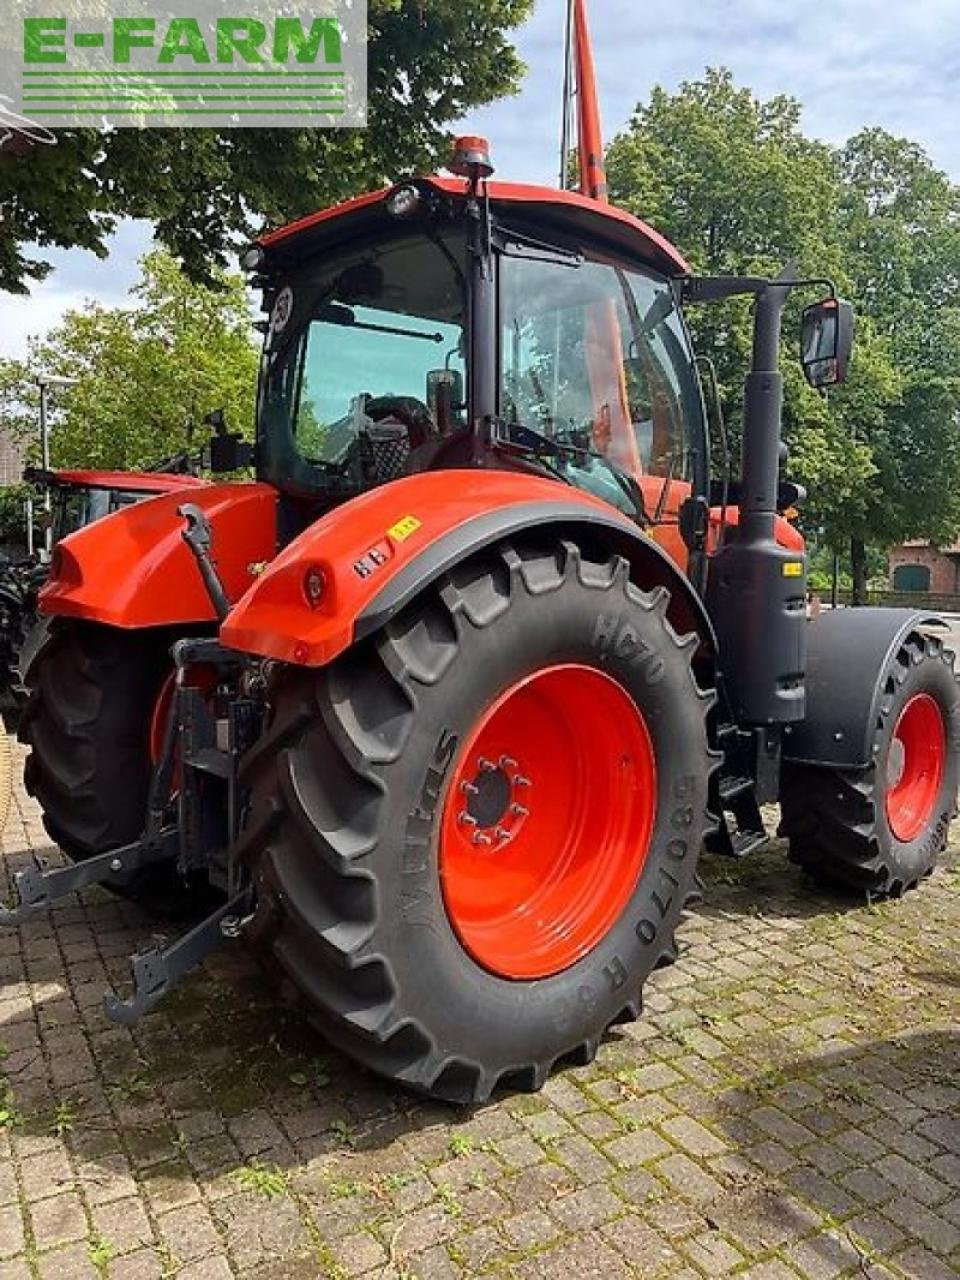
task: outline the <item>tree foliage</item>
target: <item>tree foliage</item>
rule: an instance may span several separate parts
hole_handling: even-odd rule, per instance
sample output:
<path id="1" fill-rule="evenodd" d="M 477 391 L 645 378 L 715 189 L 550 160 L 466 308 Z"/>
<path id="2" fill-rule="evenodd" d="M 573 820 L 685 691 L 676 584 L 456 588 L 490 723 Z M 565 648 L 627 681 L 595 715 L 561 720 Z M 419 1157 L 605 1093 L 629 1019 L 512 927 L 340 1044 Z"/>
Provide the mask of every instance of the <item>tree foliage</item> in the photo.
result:
<path id="1" fill-rule="evenodd" d="M 41 340 L 32 342 L 26 362 L 0 360 L 0 416 L 9 431 L 36 442 L 37 425 L 35 376 L 40 372 L 78 379 L 75 385 L 55 395 L 52 414 L 51 455 L 55 466 L 122 468 L 149 465 L 204 440 L 203 415 L 223 406 L 230 425 L 251 431 L 258 358 L 251 330 L 251 313 L 244 283 L 240 277 L 221 275 L 213 288 L 188 282 L 170 254 L 156 249 L 141 260 L 142 276 L 131 292 L 131 306 L 110 309 L 91 304 L 66 314 L 61 323 Z"/>
<path id="2" fill-rule="evenodd" d="M 885 547 L 910 536 L 946 540 L 960 528 L 960 280 L 960 192 L 917 146 L 876 129 L 865 130 L 837 150 L 803 135 L 800 103 L 786 96 L 761 101 L 723 70 L 709 70 L 702 81 L 683 84 L 673 95 L 657 87 L 609 149 L 608 170 L 613 198 L 662 230 L 684 250 L 695 272 L 772 274 L 792 259 L 803 276 L 831 277 L 856 306 L 857 338 L 850 380 L 825 400 L 807 389 L 796 361 L 799 302 L 787 312 L 785 331 L 785 434 L 791 449 L 790 473 L 810 489 L 804 522 L 837 548 L 847 545 L 863 565 L 866 546 Z M 699 349 L 716 359 L 724 409 L 735 439 L 738 435 L 742 382 L 751 347 L 750 307 L 740 302 L 702 309 L 691 317 Z"/>
<path id="3" fill-rule="evenodd" d="M 152 220 L 159 241 L 179 257 L 192 277 L 206 280 L 212 265 L 225 265 L 225 250 L 239 238 L 249 238 L 266 223 L 280 223 L 393 179 L 404 171 L 434 169 L 449 153 L 447 125 L 470 110 L 515 90 L 523 67 L 506 35 L 527 17 L 533 0 L 368 0 L 368 127 L 364 129 L 139 129 L 59 131 L 57 145 L 33 149 L 21 156 L 0 152 L 0 289 L 22 292 L 49 270 L 48 264 L 25 253 L 24 245 L 79 247 L 104 255 L 104 240 L 120 215 Z"/>

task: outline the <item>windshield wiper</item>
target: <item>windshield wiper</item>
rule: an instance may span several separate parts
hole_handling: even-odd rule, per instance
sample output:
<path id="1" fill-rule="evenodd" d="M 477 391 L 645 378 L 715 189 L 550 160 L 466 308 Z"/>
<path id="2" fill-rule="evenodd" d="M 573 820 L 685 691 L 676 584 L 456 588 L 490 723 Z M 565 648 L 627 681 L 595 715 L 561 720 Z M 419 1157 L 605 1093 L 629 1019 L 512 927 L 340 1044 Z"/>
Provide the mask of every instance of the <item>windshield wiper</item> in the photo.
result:
<path id="1" fill-rule="evenodd" d="M 445 338 L 438 332 L 426 332 L 358 320 L 353 310 L 349 307 L 334 303 L 326 303 L 313 312 L 312 318 L 325 323 L 397 336 L 410 337 L 441 344 Z"/>
<path id="2" fill-rule="evenodd" d="M 525 424 L 498 422 L 498 430 L 510 433 L 506 438 L 498 434 L 495 443 L 510 450 L 533 455 L 542 465 L 548 466 L 549 470 L 567 483 L 574 484 L 570 477 L 544 460 L 550 456 L 563 460 L 591 459 L 599 462 L 608 470 L 635 510 L 640 523 L 648 526 L 651 522 L 645 506 L 643 492 L 632 476 L 601 452 L 589 447 L 556 440 L 540 431 Z"/>

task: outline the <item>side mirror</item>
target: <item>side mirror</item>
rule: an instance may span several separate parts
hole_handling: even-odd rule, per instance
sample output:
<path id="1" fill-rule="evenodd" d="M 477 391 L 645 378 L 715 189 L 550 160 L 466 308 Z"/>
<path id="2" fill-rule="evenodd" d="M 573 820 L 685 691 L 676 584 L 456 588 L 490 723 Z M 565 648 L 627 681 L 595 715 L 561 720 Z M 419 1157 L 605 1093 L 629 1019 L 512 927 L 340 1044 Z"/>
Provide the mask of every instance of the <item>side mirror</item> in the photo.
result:
<path id="1" fill-rule="evenodd" d="M 225 434 L 226 430 L 226 423 L 225 410 L 222 408 L 218 408 L 204 415 L 203 420 L 205 424 L 212 428 L 217 436 L 221 436 Z"/>
<path id="2" fill-rule="evenodd" d="M 445 368 L 430 370 L 427 374 L 427 404 L 433 409 L 439 395 L 443 394 L 448 396 L 450 407 L 455 411 L 462 410 L 465 406 L 464 378 L 459 370 Z"/>
<path id="3" fill-rule="evenodd" d="M 819 389 L 842 383 L 846 378 L 853 343 L 853 310 L 851 304 L 830 296 L 806 308 L 802 314 L 801 337 L 801 363 L 808 382 L 812 387 Z"/>
<path id="4" fill-rule="evenodd" d="M 252 465 L 254 458 L 254 446 L 240 437 L 239 433 L 214 434 L 208 444 L 208 457 L 204 460 L 210 471 L 216 474 L 225 474 L 237 471 Z"/>

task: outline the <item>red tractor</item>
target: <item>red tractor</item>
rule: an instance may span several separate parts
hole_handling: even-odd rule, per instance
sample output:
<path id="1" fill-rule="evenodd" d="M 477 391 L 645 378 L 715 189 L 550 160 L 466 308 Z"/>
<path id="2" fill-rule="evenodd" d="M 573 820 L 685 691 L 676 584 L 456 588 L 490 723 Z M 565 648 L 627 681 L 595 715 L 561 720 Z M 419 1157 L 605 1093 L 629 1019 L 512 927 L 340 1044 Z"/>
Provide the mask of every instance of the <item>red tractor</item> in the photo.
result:
<path id="1" fill-rule="evenodd" d="M 954 813 L 960 767 L 960 686 L 933 619 L 912 611 L 849 609 L 806 621 L 804 544 L 782 513 L 799 495 L 782 481 L 780 319 L 790 294 L 817 281 L 694 278 L 679 252 L 640 220 L 604 204 L 588 94 L 581 94 L 584 194 L 494 182 L 483 141 L 461 139 L 451 176 L 412 180 L 318 213 L 261 239 L 244 257 L 268 313 L 254 447 L 258 481 L 154 497 L 79 531 L 58 546 L 41 607 L 54 619 L 48 646 L 35 662 L 22 734 L 31 747 L 26 781 L 73 866 L 21 873 L 10 924 L 82 885 L 166 868 L 188 886 L 222 894 L 214 910 L 171 946 L 134 956 L 131 998 L 106 997 L 111 1019 L 134 1021 L 223 938 L 243 937 L 275 958 L 328 1040 L 378 1073 L 441 1099 L 477 1102 L 497 1087 L 538 1088 L 558 1061 L 589 1061 L 608 1026 L 637 1016 L 646 977 L 669 958 L 702 845 L 741 855 L 766 838 L 759 807 L 779 799 L 793 856 L 816 877 L 872 894 L 901 893 L 931 871 Z M 705 402 L 682 309 L 738 294 L 754 299 L 756 337 L 746 385 L 741 476 L 711 483 Z M 816 387 L 842 379 L 851 347 L 851 311 L 829 292 L 804 312 L 801 361 Z M 218 464 L 228 472 L 249 461 L 241 441 L 221 436 Z"/>

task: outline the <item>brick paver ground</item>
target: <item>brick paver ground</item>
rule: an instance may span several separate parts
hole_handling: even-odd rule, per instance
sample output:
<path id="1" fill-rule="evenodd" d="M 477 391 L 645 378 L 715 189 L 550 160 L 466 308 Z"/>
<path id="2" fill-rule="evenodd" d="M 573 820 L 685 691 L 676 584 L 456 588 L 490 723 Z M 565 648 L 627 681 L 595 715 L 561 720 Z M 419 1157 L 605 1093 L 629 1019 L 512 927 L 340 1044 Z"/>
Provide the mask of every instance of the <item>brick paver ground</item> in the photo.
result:
<path id="1" fill-rule="evenodd" d="M 591 1067 L 563 1071 L 537 1096 L 509 1096 L 469 1114 L 422 1103 L 365 1075 L 328 1049 L 296 1014 L 277 1006 L 275 989 L 238 945 L 225 951 L 131 1031 L 108 1024 L 99 1005 L 104 986 L 127 980 L 126 955 L 158 929 L 135 909 L 95 889 L 0 939 L 0 1280 L 64 1280 L 101 1275 L 121 1280 L 387 1276 L 560 1278 L 742 1275 L 752 1280 L 840 1276 L 946 1278 L 960 1274 L 960 871 L 947 866 L 905 901 L 869 906 L 809 888 L 777 849 L 745 864 L 707 862 L 708 896 L 682 927 L 680 962 L 651 982 L 645 1019 L 612 1035 Z M 2 841 L 8 871 L 48 846 L 35 807 L 21 794 Z"/>

